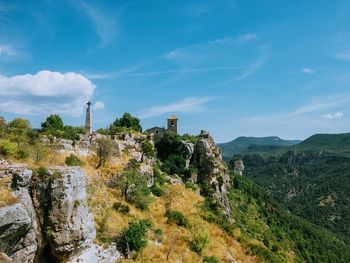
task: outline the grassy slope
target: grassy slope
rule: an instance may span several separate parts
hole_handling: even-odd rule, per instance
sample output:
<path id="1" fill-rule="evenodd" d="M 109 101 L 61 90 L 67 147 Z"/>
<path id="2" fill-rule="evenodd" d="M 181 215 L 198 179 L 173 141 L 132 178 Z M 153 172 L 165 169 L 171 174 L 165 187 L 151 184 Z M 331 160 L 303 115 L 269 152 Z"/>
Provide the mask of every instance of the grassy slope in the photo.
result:
<path id="1" fill-rule="evenodd" d="M 183 262 L 201 262 L 201 256 L 190 250 L 189 239 L 190 241 L 190 233 L 188 229 L 171 224 L 167 224 L 167 219 L 165 216 L 165 207 L 166 197 L 155 197 L 148 210 L 142 211 L 129 204 L 130 210 L 129 214 L 125 215 L 114 210 L 112 206 L 114 202 L 123 202 L 119 194 L 112 189 L 108 188 L 99 178 L 91 183 L 89 205 L 93 210 L 97 226 L 97 242 L 102 243 L 109 243 L 111 239 L 117 236 L 126 225 L 135 218 L 141 219 L 149 219 L 154 223 L 148 234 L 148 245 L 140 254 L 136 260 L 124 260 L 124 262 L 166 262 L 166 256 L 175 239 L 176 241 L 169 255 L 168 262 L 176 262 L 181 258 Z M 242 262 L 260 262 L 256 258 L 247 254 L 245 248 L 235 238 L 228 235 L 215 224 L 211 224 L 202 219 L 200 205 L 203 201 L 203 197 L 188 189 L 181 185 L 168 185 L 167 189 L 173 197 L 171 209 L 182 212 L 191 222 L 195 222 L 203 227 L 208 232 L 210 241 L 202 255 L 214 256 L 223 262 L 227 260 L 228 255 L 232 254 L 234 257 Z M 154 229 L 161 229 L 163 232 L 163 242 L 159 243 L 155 242 Z"/>

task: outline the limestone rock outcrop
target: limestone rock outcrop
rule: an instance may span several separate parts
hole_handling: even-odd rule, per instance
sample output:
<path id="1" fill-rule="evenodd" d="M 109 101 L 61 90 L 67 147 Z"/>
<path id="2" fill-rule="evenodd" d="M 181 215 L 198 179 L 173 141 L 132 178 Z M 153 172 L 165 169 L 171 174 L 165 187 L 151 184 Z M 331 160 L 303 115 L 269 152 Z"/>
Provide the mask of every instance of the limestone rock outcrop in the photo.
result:
<path id="1" fill-rule="evenodd" d="M 197 182 L 207 184 L 214 190 L 214 195 L 222 204 L 224 208 L 227 215 L 230 216 L 231 209 L 228 197 L 229 177 L 228 168 L 222 160 L 221 150 L 216 146 L 212 137 L 205 131 L 201 131 L 198 141 L 194 148 L 194 152 L 192 158 L 192 162 L 194 166 L 198 168 L 198 173 Z"/>
<path id="2" fill-rule="evenodd" d="M 2 165 L 0 167 L 0 178 L 3 182 L 7 182 L 7 185 L 1 184 L 2 190 L 9 189 L 8 196 L 3 198 L 11 200 L 8 205 L 0 206 L 0 251 L 12 260 L 9 262 L 21 262 L 25 263 L 30 262 L 34 262 L 38 248 L 41 244 L 41 234 L 39 225 L 37 224 L 36 215 L 29 190 L 29 184 L 33 172 L 20 165 L 12 166 L 11 165 L 2 161 Z M 16 199 L 10 199 L 11 196 Z"/>
<path id="3" fill-rule="evenodd" d="M 239 175 L 242 176 L 243 176 L 243 172 L 245 167 L 244 166 L 243 161 L 240 159 L 235 159 L 234 162 L 234 172 Z"/>
<path id="4" fill-rule="evenodd" d="M 33 175 L 32 171 L 23 166 L 7 165 L 0 166 L 0 179 L 9 183 L 5 187 L 11 190 L 10 194 L 17 199 L 12 199 L 11 203 L 0 208 L 0 253 L 14 262 L 96 262 L 112 263 L 116 261 L 120 256 L 114 245 L 106 250 L 93 243 L 95 236 L 94 218 L 87 208 L 85 178 L 82 170 L 78 167 L 51 167 L 47 172 Z"/>

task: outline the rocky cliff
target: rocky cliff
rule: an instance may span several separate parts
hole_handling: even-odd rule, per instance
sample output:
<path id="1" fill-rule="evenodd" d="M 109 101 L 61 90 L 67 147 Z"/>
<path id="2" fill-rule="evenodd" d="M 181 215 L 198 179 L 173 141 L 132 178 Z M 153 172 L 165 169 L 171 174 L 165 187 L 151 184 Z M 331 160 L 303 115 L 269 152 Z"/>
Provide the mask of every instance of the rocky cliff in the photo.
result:
<path id="1" fill-rule="evenodd" d="M 228 190 L 230 178 L 228 169 L 222 159 L 221 150 L 216 146 L 212 137 L 205 131 L 201 131 L 201 132 L 196 143 L 183 142 L 182 147 L 186 153 L 187 157 L 186 162 L 186 166 L 192 165 L 197 168 L 198 174 L 192 174 L 191 182 L 208 185 L 213 191 L 214 197 L 218 199 L 224 207 L 226 215 L 230 216 L 231 209 L 228 198 Z"/>
<path id="2" fill-rule="evenodd" d="M 93 216 L 88 210 L 86 198 L 86 186 L 83 171 L 78 167 L 52 167 L 48 170 L 32 171 L 21 165 L 12 165 L 2 161 L 0 165 L 1 194 L 0 219 L 0 259 L 6 262 L 104 262 L 115 262 L 119 257 L 119 252 L 112 248 L 104 249 L 94 244 L 95 230 Z"/>

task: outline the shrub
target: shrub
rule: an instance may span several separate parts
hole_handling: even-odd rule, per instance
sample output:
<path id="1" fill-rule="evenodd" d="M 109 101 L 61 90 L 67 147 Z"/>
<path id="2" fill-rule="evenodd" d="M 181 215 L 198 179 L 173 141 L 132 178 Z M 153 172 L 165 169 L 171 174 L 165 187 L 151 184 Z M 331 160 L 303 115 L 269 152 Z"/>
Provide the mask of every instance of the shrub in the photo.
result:
<path id="1" fill-rule="evenodd" d="M 1 139 L 0 142 L 0 155 L 2 155 L 6 157 L 13 156 L 15 154 L 16 154 L 18 148 L 16 143 L 14 143 L 6 139 Z"/>
<path id="2" fill-rule="evenodd" d="M 66 157 L 65 162 L 67 166 L 83 166 L 84 163 L 75 155 L 74 154 L 70 154 L 70 156 Z"/>
<path id="3" fill-rule="evenodd" d="M 197 191 L 199 188 L 197 184 L 189 182 L 186 182 L 185 187 L 190 189 L 194 191 Z"/>
<path id="4" fill-rule="evenodd" d="M 158 183 L 154 183 L 152 187 L 151 186 L 150 190 L 155 196 L 159 197 L 163 195 L 164 191 L 159 185 Z"/>
<path id="5" fill-rule="evenodd" d="M 191 250 L 199 254 L 201 254 L 203 250 L 207 245 L 209 242 L 209 237 L 207 233 L 199 231 L 193 231 L 192 234 L 191 246 Z"/>
<path id="6" fill-rule="evenodd" d="M 188 227 L 189 223 L 187 218 L 180 212 L 178 211 L 170 210 L 166 212 L 166 217 L 168 218 L 167 223 L 174 223 L 179 226 L 184 227 Z"/>
<path id="7" fill-rule="evenodd" d="M 117 202 L 113 204 L 113 209 L 114 209 L 119 212 L 123 214 L 128 214 L 130 210 L 129 206 L 127 205 L 125 205 L 119 202 Z"/>
<path id="8" fill-rule="evenodd" d="M 144 140 L 141 145 L 142 150 L 144 155 L 149 158 L 153 158 L 155 155 L 155 151 L 152 143 L 148 140 Z"/>
<path id="9" fill-rule="evenodd" d="M 147 244 L 147 237 L 146 237 L 148 229 L 152 223 L 148 220 L 140 220 L 138 221 L 134 221 L 129 223 L 128 227 L 124 229 L 119 237 L 116 241 L 118 249 L 125 255 L 129 257 L 131 253 L 133 251 L 137 253 L 138 252 L 142 250 Z"/>
<path id="10" fill-rule="evenodd" d="M 113 155 L 114 151 L 113 144 L 112 140 L 111 140 L 107 138 L 101 138 L 97 140 L 96 139 L 97 145 L 97 157 L 99 158 L 99 162 L 96 168 L 98 169 L 99 168 L 105 164 L 110 158 Z"/>
<path id="11" fill-rule="evenodd" d="M 33 170 L 33 174 L 32 177 L 34 181 L 37 181 L 46 180 L 50 178 L 50 174 L 47 168 L 43 167 L 39 167 L 39 168 Z"/>
<path id="12" fill-rule="evenodd" d="M 163 174 L 159 168 L 159 164 L 154 164 L 153 166 L 154 178 L 154 182 L 160 185 L 164 185 L 165 184 L 167 180 L 166 179 L 166 175 L 164 173 Z"/>
<path id="13" fill-rule="evenodd" d="M 147 209 L 152 200 L 150 195 L 150 191 L 147 187 L 145 188 L 139 188 L 137 189 L 135 188 L 130 191 L 128 201 L 129 202 L 133 204 L 138 208 L 142 210 L 143 210 Z"/>
<path id="14" fill-rule="evenodd" d="M 220 262 L 216 257 L 212 256 L 204 256 L 203 259 L 203 263 L 218 263 Z"/>
<path id="15" fill-rule="evenodd" d="M 163 233 L 162 229 L 156 229 L 154 232 L 154 240 L 158 242 L 162 242 L 163 240 Z"/>
<path id="16" fill-rule="evenodd" d="M 16 154 L 17 158 L 21 159 L 23 160 L 28 158 L 29 157 L 29 153 L 27 149 L 19 149 Z"/>

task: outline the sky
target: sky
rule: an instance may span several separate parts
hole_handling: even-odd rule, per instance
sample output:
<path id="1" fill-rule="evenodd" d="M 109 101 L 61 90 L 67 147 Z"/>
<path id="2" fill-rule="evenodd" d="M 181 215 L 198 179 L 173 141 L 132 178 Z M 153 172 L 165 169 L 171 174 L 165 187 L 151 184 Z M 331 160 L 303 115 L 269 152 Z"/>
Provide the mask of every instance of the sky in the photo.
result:
<path id="1" fill-rule="evenodd" d="M 32 1 L 0 0 L 0 116 L 4 116 L 8 121 L 16 117 L 28 118 L 35 128 L 50 114 L 60 114 L 67 125 L 83 125 L 86 103 L 90 99 L 93 103 L 93 128 L 106 127 L 126 111 L 140 118 L 144 129 L 156 126 L 165 126 L 167 116 L 174 114 L 179 118 L 180 133 L 198 134 L 202 129 L 209 131 L 217 142 L 227 142 L 239 136 L 279 136 L 286 139 L 304 139 L 315 133 L 333 133 L 350 132 L 350 2 L 346 0 L 295 0 L 192 0 L 130 0 L 126 1 L 50 0 Z"/>

